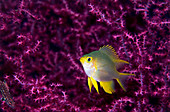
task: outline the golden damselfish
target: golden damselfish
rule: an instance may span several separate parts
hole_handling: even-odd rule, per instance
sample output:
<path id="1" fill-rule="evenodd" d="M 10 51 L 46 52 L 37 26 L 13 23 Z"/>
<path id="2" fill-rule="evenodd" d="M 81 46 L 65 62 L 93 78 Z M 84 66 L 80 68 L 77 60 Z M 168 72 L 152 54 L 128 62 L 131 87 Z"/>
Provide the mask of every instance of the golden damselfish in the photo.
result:
<path id="1" fill-rule="evenodd" d="M 101 47 L 98 51 L 94 51 L 81 57 L 80 60 L 80 61 L 82 64 L 86 74 L 87 74 L 88 78 L 88 85 L 91 93 L 92 84 L 93 85 L 98 93 L 99 93 L 98 87 L 98 83 L 96 82 L 99 82 L 101 87 L 103 88 L 105 92 L 111 94 L 114 92 L 115 92 L 113 79 L 116 79 L 119 84 L 124 91 L 126 91 L 124 86 L 123 83 L 124 79 L 126 79 L 128 75 L 134 75 L 136 74 L 122 73 L 118 72 L 117 69 L 125 64 L 129 64 L 128 62 L 120 59 L 115 51 L 112 46 L 106 45 L 108 46 L 105 46 Z"/>

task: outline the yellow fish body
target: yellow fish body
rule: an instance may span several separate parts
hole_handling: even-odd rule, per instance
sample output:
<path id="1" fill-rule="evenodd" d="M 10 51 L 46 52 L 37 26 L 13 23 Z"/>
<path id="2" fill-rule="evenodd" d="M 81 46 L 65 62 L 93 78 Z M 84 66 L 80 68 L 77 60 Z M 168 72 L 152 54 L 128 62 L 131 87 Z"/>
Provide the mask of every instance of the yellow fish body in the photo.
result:
<path id="1" fill-rule="evenodd" d="M 125 73 L 121 73 L 116 70 L 124 64 L 129 64 L 128 62 L 120 59 L 119 58 L 116 53 L 112 46 L 106 45 L 108 46 L 104 46 L 97 51 L 94 51 L 88 54 L 87 54 L 80 58 L 80 61 L 82 64 L 86 74 L 87 74 L 88 78 L 88 85 L 91 93 L 92 84 L 95 88 L 98 93 L 99 93 L 97 81 L 99 82 L 101 87 L 103 87 L 104 91 L 107 93 L 112 94 L 114 91 L 115 93 L 114 87 L 114 83 L 112 79 L 116 79 L 124 91 L 126 91 L 123 84 L 123 80 L 128 76 L 126 75 L 135 75 L 133 74 Z"/>

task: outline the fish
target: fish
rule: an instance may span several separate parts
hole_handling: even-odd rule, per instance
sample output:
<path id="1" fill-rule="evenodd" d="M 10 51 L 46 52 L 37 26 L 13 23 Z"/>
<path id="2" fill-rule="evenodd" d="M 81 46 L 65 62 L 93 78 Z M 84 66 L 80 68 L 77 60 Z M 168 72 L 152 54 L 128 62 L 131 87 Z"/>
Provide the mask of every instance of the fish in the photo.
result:
<path id="1" fill-rule="evenodd" d="M 135 74 L 125 73 L 118 72 L 117 70 L 125 64 L 129 64 L 129 62 L 120 59 L 117 54 L 113 47 L 109 45 L 103 46 L 104 47 L 99 47 L 101 48 L 97 51 L 94 51 L 88 54 L 83 55 L 80 59 L 80 61 L 83 67 L 85 72 L 88 77 L 88 86 L 91 93 L 91 89 L 93 85 L 99 95 L 98 82 L 100 85 L 106 93 L 111 94 L 115 92 L 113 79 L 117 79 L 116 80 L 124 91 L 126 91 L 124 83 L 128 76 L 135 76 Z"/>
<path id="2" fill-rule="evenodd" d="M 15 108 L 15 103 L 9 91 L 9 89 L 7 84 L 4 80 L 4 82 L 0 81 L 0 89 L 2 96 L 1 100 L 5 101 L 7 105 L 8 105 L 12 108 Z"/>

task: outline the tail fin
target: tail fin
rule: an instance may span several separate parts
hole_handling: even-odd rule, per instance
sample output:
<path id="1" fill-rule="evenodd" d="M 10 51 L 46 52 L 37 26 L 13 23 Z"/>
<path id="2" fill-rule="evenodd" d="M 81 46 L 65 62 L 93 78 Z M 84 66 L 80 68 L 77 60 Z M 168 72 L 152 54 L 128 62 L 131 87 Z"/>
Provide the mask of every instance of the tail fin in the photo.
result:
<path id="1" fill-rule="evenodd" d="M 117 59 L 112 61 L 115 63 L 116 67 L 116 69 L 118 69 L 124 65 L 125 64 L 129 64 L 129 62 L 123 60 Z"/>
<path id="2" fill-rule="evenodd" d="M 135 74 L 123 73 L 119 73 L 120 77 L 116 79 L 119 84 L 124 91 L 126 92 L 124 84 L 125 82 L 125 78 L 126 80 L 128 76 L 131 75 L 135 76 Z"/>
<path id="3" fill-rule="evenodd" d="M 113 94 L 111 93 L 115 92 L 114 87 L 114 82 L 112 81 L 100 81 L 100 86 L 103 87 L 103 88 L 106 93 Z"/>

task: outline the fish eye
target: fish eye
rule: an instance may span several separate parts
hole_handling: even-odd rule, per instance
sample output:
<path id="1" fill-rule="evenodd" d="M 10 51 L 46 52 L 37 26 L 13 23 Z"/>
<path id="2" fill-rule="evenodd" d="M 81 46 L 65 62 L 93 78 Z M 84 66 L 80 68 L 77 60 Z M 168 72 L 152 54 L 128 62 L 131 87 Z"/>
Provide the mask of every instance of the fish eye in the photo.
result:
<path id="1" fill-rule="evenodd" d="M 90 62 L 92 61 L 92 57 L 87 57 L 87 61 Z"/>

